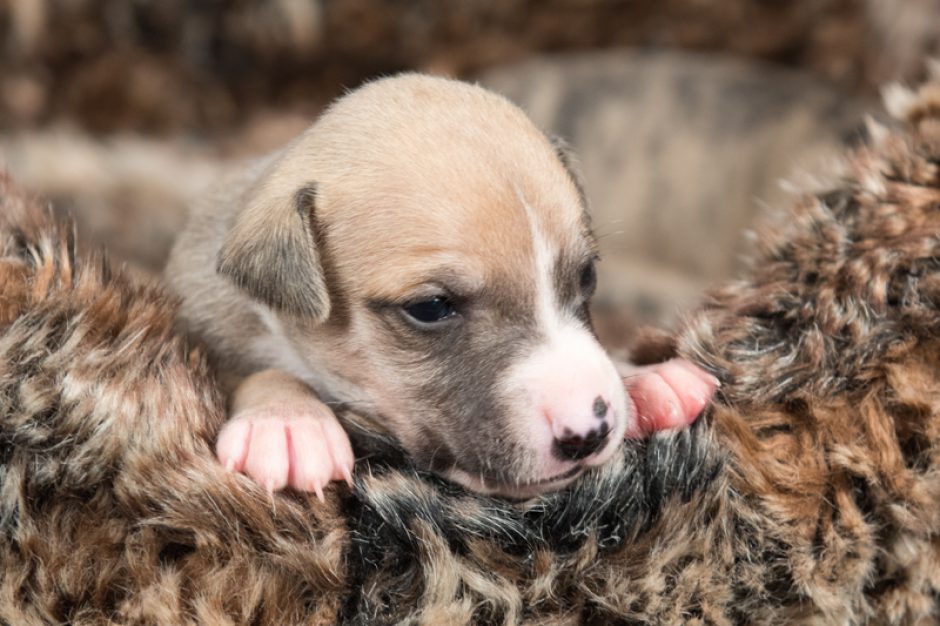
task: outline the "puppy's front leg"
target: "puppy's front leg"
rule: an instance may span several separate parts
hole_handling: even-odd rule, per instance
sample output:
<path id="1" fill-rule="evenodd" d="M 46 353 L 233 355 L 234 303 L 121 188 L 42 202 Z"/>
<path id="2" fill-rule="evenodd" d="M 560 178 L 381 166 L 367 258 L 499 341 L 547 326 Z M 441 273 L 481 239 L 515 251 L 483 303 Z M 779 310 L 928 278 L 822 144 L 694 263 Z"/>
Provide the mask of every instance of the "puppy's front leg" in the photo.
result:
<path id="1" fill-rule="evenodd" d="M 351 470 L 354 459 L 348 437 L 334 414 L 316 395 L 312 389 L 292 376 L 280 370 L 270 369 L 250 375 L 239 384 L 231 398 L 230 418 L 221 431 L 216 446 L 217 457 L 226 468 L 244 473 L 271 491 L 289 486 L 300 491 L 315 492 L 323 500 L 323 487 L 331 480 L 345 480 L 351 484 Z"/>

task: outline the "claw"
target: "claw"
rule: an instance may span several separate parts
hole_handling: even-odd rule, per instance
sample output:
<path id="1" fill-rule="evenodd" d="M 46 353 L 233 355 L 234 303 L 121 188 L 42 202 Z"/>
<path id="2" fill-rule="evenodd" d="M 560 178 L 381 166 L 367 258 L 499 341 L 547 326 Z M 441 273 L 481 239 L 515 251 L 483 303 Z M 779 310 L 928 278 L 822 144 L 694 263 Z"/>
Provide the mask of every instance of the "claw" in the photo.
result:
<path id="1" fill-rule="evenodd" d="M 349 466 L 343 465 L 341 468 L 342 473 L 345 480 L 350 489 L 354 489 L 354 483 Z"/>

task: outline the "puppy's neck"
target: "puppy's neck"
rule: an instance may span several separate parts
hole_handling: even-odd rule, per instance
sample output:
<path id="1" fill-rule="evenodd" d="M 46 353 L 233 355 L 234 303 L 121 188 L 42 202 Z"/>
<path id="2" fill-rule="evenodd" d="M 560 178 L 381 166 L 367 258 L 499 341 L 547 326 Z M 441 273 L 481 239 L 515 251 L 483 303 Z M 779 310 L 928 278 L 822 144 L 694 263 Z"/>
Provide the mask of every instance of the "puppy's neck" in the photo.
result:
<path id="1" fill-rule="evenodd" d="M 336 373 L 322 351 L 307 349 L 302 355 L 298 350 L 298 346 L 303 345 L 291 338 L 279 315 L 268 306 L 259 302 L 253 302 L 252 306 L 267 332 L 251 339 L 250 349 L 256 361 L 286 371 L 313 388 L 324 402 L 331 405 L 348 403 L 354 405 L 358 405 L 368 401 L 364 390 L 354 383 Z"/>

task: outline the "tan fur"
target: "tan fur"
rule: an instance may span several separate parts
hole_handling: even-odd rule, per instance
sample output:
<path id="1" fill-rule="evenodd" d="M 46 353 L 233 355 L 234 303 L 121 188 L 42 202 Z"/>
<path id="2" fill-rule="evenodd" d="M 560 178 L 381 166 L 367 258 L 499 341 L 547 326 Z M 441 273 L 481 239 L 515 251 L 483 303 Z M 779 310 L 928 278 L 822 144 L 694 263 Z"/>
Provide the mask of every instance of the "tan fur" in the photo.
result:
<path id="1" fill-rule="evenodd" d="M 312 180 L 318 188 L 315 218 L 327 234 L 327 247 L 340 282 L 335 288 L 352 298 L 401 298 L 405 293 L 387 291 L 411 288 L 427 275 L 422 260 L 441 254 L 454 256 L 456 264 L 483 268 L 506 280 L 533 264 L 528 219 L 518 210 L 519 196 L 538 206 L 546 236 L 556 241 L 567 236 L 581 215 L 581 207 L 572 201 L 572 183 L 555 160 L 544 136 L 509 101 L 473 88 L 445 90 L 437 79 L 414 77 L 399 87 L 401 95 L 379 83 L 365 87 L 358 105 L 328 111 L 317 124 L 283 152 L 265 176 L 257 197 L 277 197 L 281 206 L 288 204 L 294 192 Z M 410 99 L 434 134 L 422 135 L 411 131 L 415 123 L 395 99 Z M 475 106 L 487 125 L 451 112 L 456 105 L 462 110 Z M 254 221 L 245 232 L 289 228 L 282 223 L 262 225 Z M 502 172 L 505 180 L 491 180 L 492 170 Z M 459 148 L 450 149 L 444 138 L 452 138 Z M 426 265 L 438 267 L 438 259 L 430 258 Z"/>
<path id="2" fill-rule="evenodd" d="M 273 397 L 280 401 L 289 401 L 293 397 L 307 398 L 311 392 L 309 388 L 295 378 L 277 370 L 264 370 L 246 378 L 231 397 L 230 402 L 230 412 L 234 414 L 253 406 L 257 406 Z"/>

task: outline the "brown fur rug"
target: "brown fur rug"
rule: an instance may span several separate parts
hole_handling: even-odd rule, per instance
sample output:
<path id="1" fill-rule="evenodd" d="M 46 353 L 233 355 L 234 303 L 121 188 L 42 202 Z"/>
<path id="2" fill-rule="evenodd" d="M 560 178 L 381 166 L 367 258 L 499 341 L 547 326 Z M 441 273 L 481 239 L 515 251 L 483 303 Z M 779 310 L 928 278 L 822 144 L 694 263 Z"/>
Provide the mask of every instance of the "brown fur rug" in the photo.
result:
<path id="1" fill-rule="evenodd" d="M 842 178 L 824 192 L 809 194 L 758 233 L 759 250 L 746 277 L 716 292 L 679 335 L 680 350 L 718 375 L 724 383 L 714 405 L 693 429 L 625 445 L 622 457 L 563 492 L 519 504 L 473 495 L 413 467 L 393 443 L 347 415 L 358 453 L 355 490 L 335 485 L 325 503 L 291 493 L 269 496 L 242 477 L 227 474 L 212 458 L 211 444 L 224 412 L 205 359 L 172 331 L 174 304 L 157 286 L 139 284 L 98 256 L 76 252 L 72 229 L 56 223 L 3 179 L 0 192 L 0 624 L 673 624 L 923 624 L 940 622 L 940 85 L 935 83 L 915 95 L 895 92 L 891 106 L 906 119 L 903 130 L 873 128 L 870 144 L 851 155 Z"/>

